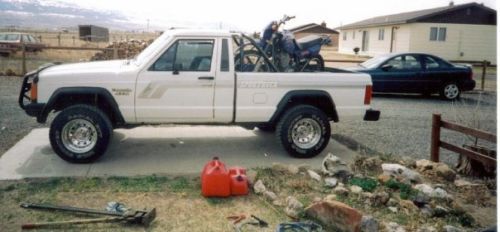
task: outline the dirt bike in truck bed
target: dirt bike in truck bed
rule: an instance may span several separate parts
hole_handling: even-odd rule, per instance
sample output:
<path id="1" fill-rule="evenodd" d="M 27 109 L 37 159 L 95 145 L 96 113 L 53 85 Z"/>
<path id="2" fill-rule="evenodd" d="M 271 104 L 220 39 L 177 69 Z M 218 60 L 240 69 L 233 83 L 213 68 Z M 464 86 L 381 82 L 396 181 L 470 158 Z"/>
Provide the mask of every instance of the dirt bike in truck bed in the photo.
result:
<path id="1" fill-rule="evenodd" d="M 301 158 L 313 157 L 321 152 L 330 141 L 330 121 L 337 122 L 344 117 L 356 116 L 369 121 L 379 120 L 380 111 L 370 109 L 372 81 L 368 74 L 335 71 L 286 73 L 273 70 L 266 72 L 242 72 L 238 68 L 251 61 L 237 58 L 232 52 L 239 49 L 237 43 L 244 35 L 221 31 L 189 30 L 174 29 L 165 32 L 140 54 L 133 59 L 56 65 L 47 65 L 27 74 L 24 78 L 18 102 L 28 115 L 35 117 L 39 123 L 45 123 L 50 112 L 59 112 L 51 123 L 49 135 L 51 146 L 58 156 L 69 162 L 80 163 L 93 162 L 105 153 L 115 128 L 128 128 L 148 124 L 189 124 L 240 125 L 246 128 L 258 127 L 264 130 L 274 130 L 278 140 L 290 155 Z"/>

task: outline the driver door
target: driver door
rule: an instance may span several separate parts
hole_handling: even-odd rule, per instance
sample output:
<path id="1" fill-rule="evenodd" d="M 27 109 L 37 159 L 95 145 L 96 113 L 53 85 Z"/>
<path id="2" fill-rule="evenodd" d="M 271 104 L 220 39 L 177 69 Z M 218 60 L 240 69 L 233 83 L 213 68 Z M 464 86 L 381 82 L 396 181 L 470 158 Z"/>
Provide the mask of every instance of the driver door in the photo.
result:
<path id="1" fill-rule="evenodd" d="M 215 56 L 216 47 L 215 39 L 177 39 L 155 62 L 140 73 L 138 78 L 136 90 L 136 115 L 138 122 L 156 122 L 160 123 L 179 122 L 212 122 L 214 118 L 214 85 L 216 61 Z"/>

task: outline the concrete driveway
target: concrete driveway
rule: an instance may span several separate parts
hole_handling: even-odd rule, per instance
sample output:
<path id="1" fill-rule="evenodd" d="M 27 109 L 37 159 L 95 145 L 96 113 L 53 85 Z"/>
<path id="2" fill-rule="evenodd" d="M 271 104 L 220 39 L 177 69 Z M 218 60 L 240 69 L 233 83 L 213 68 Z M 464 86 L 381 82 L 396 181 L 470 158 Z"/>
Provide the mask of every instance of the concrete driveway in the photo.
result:
<path id="1" fill-rule="evenodd" d="M 332 140 L 324 151 L 319 155 L 310 159 L 296 159 L 289 156 L 277 142 L 273 133 L 267 133 L 256 130 L 248 130 L 234 126 L 171 126 L 169 127 L 140 127 L 128 130 L 122 129 L 115 130 L 113 139 L 106 154 L 93 164 L 70 164 L 59 158 L 51 149 L 48 137 L 48 128 L 35 129 L 4 154 L 0 159 L 0 180 L 40 177 L 89 176 L 127 176 L 156 174 L 161 175 L 189 175 L 198 174 L 206 162 L 214 156 L 220 157 L 223 162 L 230 166 L 236 165 L 248 168 L 270 166 L 274 163 L 299 164 L 306 164 L 314 168 L 320 168 L 323 157 L 330 152 L 336 155 L 349 164 L 357 154 L 336 142 Z"/>

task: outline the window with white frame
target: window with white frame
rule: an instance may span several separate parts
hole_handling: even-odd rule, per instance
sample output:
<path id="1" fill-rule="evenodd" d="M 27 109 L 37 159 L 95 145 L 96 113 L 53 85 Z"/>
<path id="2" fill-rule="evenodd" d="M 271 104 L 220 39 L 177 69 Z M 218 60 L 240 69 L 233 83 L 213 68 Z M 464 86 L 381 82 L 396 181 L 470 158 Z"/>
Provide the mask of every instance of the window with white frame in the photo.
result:
<path id="1" fill-rule="evenodd" d="M 343 32 L 343 39 L 344 41 L 347 40 L 347 32 Z"/>
<path id="2" fill-rule="evenodd" d="M 431 27 L 430 30 L 430 41 L 446 41 L 446 37 L 447 29 L 446 27 Z"/>
<path id="3" fill-rule="evenodd" d="M 384 40 L 385 29 L 379 29 L 378 41 L 379 40 Z"/>
<path id="4" fill-rule="evenodd" d="M 355 38 L 355 30 L 353 30 L 352 37 L 353 41 Z"/>

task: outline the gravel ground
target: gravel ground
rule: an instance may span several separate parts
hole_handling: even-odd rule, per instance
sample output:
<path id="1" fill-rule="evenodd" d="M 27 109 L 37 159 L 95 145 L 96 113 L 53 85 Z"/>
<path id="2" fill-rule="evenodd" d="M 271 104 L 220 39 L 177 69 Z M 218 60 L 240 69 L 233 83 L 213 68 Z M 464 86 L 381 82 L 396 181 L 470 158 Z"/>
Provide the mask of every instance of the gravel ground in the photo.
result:
<path id="1" fill-rule="evenodd" d="M 18 141 L 27 134 L 34 128 L 48 126 L 37 123 L 35 118 L 29 117 L 19 106 L 17 102 L 19 92 L 22 82 L 22 77 L 8 77 L 0 76 L 0 156 L 4 153 Z"/>
<path id="2" fill-rule="evenodd" d="M 372 103 L 373 108 L 381 110 L 381 119 L 377 122 L 365 122 L 356 118 L 342 119 L 340 123 L 334 124 L 332 130 L 333 138 L 345 144 L 354 149 L 364 150 L 368 153 L 373 152 L 401 156 L 406 156 L 416 159 L 424 158 L 429 159 L 430 155 L 432 113 L 440 113 L 443 120 L 452 121 L 482 129 L 496 134 L 496 92 L 486 94 L 475 93 L 463 94 L 461 100 L 457 102 L 442 101 L 438 96 L 425 97 L 416 95 L 397 95 L 383 94 L 375 95 Z M 442 129 L 441 139 L 460 146 L 465 143 L 473 143 L 472 139 L 460 134 Z M 441 160 L 451 164 L 456 162 L 457 155 L 441 149 Z M 482 145 L 497 148 L 494 144 L 486 143 Z"/>

